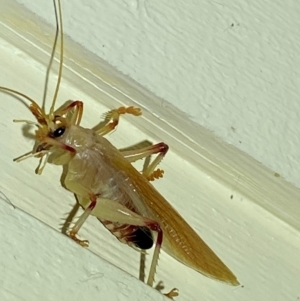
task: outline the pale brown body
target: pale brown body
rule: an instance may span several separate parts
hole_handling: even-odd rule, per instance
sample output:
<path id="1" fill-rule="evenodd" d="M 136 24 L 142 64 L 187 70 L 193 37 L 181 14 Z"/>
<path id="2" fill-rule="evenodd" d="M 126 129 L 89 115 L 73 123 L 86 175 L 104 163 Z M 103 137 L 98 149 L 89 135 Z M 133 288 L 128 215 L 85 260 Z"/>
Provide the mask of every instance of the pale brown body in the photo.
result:
<path id="1" fill-rule="evenodd" d="M 65 180 L 66 187 L 77 195 L 82 206 L 86 208 L 90 202 L 88 195 L 92 193 L 112 202 L 116 202 L 132 211 L 132 216 L 128 210 L 127 215 L 122 218 L 122 214 L 117 214 L 100 205 L 96 205 L 91 214 L 96 216 L 102 221 L 107 220 L 107 216 L 116 215 L 116 220 L 120 223 L 138 223 L 144 219 L 136 218 L 135 214 L 148 219 L 158 222 L 162 229 L 164 237 L 162 247 L 167 253 L 188 266 L 209 277 L 234 285 L 238 284 L 236 278 L 230 271 L 211 250 L 195 232 L 163 197 L 157 191 L 146 178 L 137 171 L 128 160 L 123 157 L 122 153 L 103 137 L 96 134 L 91 130 L 76 126 L 71 126 L 60 141 L 71 146 L 76 145 L 76 153 L 68 163 L 68 171 Z"/>

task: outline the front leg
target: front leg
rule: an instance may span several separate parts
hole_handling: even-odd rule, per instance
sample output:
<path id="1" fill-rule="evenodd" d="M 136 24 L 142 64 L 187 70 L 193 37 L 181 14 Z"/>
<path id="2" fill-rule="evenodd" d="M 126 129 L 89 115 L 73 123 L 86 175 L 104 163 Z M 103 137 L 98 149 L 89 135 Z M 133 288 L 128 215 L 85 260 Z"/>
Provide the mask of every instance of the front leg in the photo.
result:
<path id="1" fill-rule="evenodd" d="M 136 108 L 132 106 L 128 107 L 120 107 L 117 109 L 112 110 L 106 114 L 105 121 L 107 122 L 102 127 L 96 130 L 96 133 L 101 136 L 103 136 L 109 133 L 114 130 L 117 126 L 119 122 L 120 115 L 129 114 L 136 116 L 140 116 L 142 113 L 140 108 Z"/>

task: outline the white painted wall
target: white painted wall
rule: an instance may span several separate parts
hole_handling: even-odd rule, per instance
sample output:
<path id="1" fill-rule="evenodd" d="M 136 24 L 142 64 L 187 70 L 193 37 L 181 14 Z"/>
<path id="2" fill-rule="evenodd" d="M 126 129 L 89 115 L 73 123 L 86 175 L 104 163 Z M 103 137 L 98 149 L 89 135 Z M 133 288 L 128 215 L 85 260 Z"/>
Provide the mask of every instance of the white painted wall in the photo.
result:
<path id="1" fill-rule="evenodd" d="M 183 129 L 182 136 L 164 131 L 166 124 L 180 120 L 168 103 L 175 101 L 190 110 L 187 100 L 194 104 L 198 98 L 202 101 L 189 112 L 210 128 L 227 140 L 234 140 L 243 147 L 251 144 L 260 155 L 271 145 L 275 155 L 276 148 L 271 139 L 274 128 L 281 134 L 280 117 L 288 123 L 292 118 L 270 114 L 270 109 L 263 110 L 257 105 L 278 99 L 279 82 L 273 89 L 265 91 L 264 77 L 254 76 L 256 68 L 253 52 L 264 50 L 253 46 L 260 30 L 276 32 L 275 27 L 259 26 L 259 7 L 243 6 L 244 10 L 234 14 L 235 6 L 203 3 L 198 7 L 200 1 L 194 3 L 198 10 L 192 7 L 184 9 L 176 2 L 178 27 L 168 28 L 161 23 L 170 24 L 176 19 L 175 9 L 168 15 L 169 8 L 161 2 L 130 2 L 99 2 L 88 6 L 73 2 L 64 2 L 64 19 L 67 32 L 75 39 L 81 38 L 83 44 L 121 70 L 164 98 L 153 117 L 146 109 L 144 118 L 122 120 L 122 124 L 110 139 L 120 147 L 147 138 L 153 141 L 169 138 L 175 150 L 175 139 L 183 141 L 182 153 L 170 152 L 163 164 L 166 174 L 164 179 L 155 183 L 161 193 L 170 201 L 205 240 L 234 271 L 244 287 L 232 288 L 206 278 L 181 265 L 162 252 L 157 278 L 165 281 L 168 289 L 177 285 L 181 293 L 179 300 L 193 300 L 198 297 L 204 300 L 291 300 L 299 298 L 300 241 L 297 199 L 299 190 L 292 188 L 268 170 L 231 148 L 219 143 L 210 133 L 207 138 L 199 127 L 195 131 L 204 146 L 198 153 L 197 141 L 184 141 L 190 137 L 186 131 L 193 123 Z M 75 300 L 81 296 L 81 279 L 95 282 L 82 298 L 92 300 L 116 298 L 116 300 L 140 300 L 139 291 L 145 287 L 128 275 L 137 275 L 137 253 L 118 242 L 99 226 L 98 220 L 90 219 L 80 234 L 91 241 L 89 250 L 130 273 L 117 273 L 100 258 L 87 255 L 87 251 L 23 213 L 3 204 L 0 211 L 0 236 L 5 238 L 0 246 L 1 260 L 0 284 L 4 289 L 6 300 L 33 300 L 31 289 L 36 289 L 36 300 L 46 292 L 43 281 L 35 282 L 32 271 L 46 275 L 53 290 L 48 299 Z M 2 140 L 0 164 L 2 169 L 0 176 L 1 191 L 6 193 L 14 204 L 56 229 L 74 201 L 72 195 L 63 189 L 59 184 L 60 168 L 48 166 L 41 178 L 33 174 L 35 160 L 29 160 L 17 165 L 10 160 L 31 148 L 32 143 L 23 137 L 19 126 L 11 123 L 12 118 L 31 116 L 26 110 L 10 96 L 1 94 L 0 111 L 0 135 Z M 1 30 L 1 65 L 0 82 L 39 99 L 48 57 L 40 50 L 29 46 L 19 37 L 15 37 L 12 44 L 4 42 L 9 38 Z M 84 125 L 91 126 L 107 108 L 138 101 L 134 90 L 127 89 L 128 94 L 102 87 L 100 80 L 88 82 L 65 70 L 59 101 L 80 96 L 85 102 Z M 47 38 L 42 25 L 19 8 L 12 6 L 13 1 L 0 0 L 7 3 L 6 23 L 11 22 L 17 29 L 30 32 L 28 40 L 38 38 L 43 44 Z M 217 168 L 225 175 L 232 176 L 231 186 L 227 187 L 218 182 L 209 168 L 203 169 L 193 162 L 202 160 Z M 28 1 L 28 8 L 38 10 L 53 21 L 51 0 L 32 3 Z M 204 157 L 204 150 L 211 150 L 214 145 L 218 153 L 238 160 L 230 166 L 212 153 Z M 274 81 L 291 83 L 296 77 L 289 78 L 285 73 L 266 72 Z M 257 119 L 264 119 L 264 124 L 254 123 L 248 112 L 260 114 Z M 64 265 L 46 265 L 53 260 L 75 266 L 65 270 Z M 291 12 L 281 25 L 273 24 L 280 29 L 285 28 L 292 18 Z M 59 273 L 67 275 L 67 284 L 62 289 Z M 290 171 L 285 163 L 286 170 L 273 168 L 283 176 L 287 176 Z M 280 220 L 272 210 L 264 210 L 264 204 L 268 202 L 268 208 L 282 213 Z M 274 66 L 267 60 L 276 59 L 268 56 L 260 65 Z M 82 67 L 89 66 L 89 56 L 85 62 L 80 51 Z M 295 142 L 297 138 L 282 134 L 283 139 Z M 100 279 L 94 279 L 93 268 L 102 275 Z M 108 280 L 108 289 L 97 296 L 97 290 L 102 290 Z M 293 89 L 280 91 L 291 98 Z M 149 96 L 154 108 L 159 100 Z M 108 72 L 107 79 L 110 84 L 115 78 Z M 21 287 L 20 292 L 11 285 L 12 279 L 17 279 L 12 283 Z M 80 22 L 92 23 L 92 31 Z M 279 164 L 283 162 L 276 157 L 271 164 Z M 288 154 L 297 154 L 295 145 Z M 272 1 L 265 12 L 276 5 Z M 237 162 L 244 163 L 242 173 Z M 232 124 L 239 119 L 246 124 Z M 290 9 L 286 1 L 283 11 Z M 268 118 L 277 118 L 273 125 Z M 34 233 L 35 242 L 30 234 L 30 228 Z M 188 14 L 195 14 L 195 18 L 189 19 Z M 240 58 L 241 53 L 251 61 Z M 116 81 L 123 89 L 125 83 Z M 67 254 L 74 254 L 69 262 Z M 136 295 L 132 295 L 132 288 L 136 289 Z M 247 26 L 242 27 L 242 17 Z M 276 102 L 276 109 L 283 110 Z M 167 108 L 168 112 L 161 112 L 162 108 Z M 195 38 L 198 29 L 200 38 Z M 187 6 L 190 2 L 186 1 L 182 5 Z M 191 63 L 186 62 L 194 55 Z M 235 83 L 238 87 L 232 93 Z M 19 258 L 18 264 L 13 263 Z M 46 269 L 42 265 L 44 260 Z"/>
<path id="2" fill-rule="evenodd" d="M 283 1 L 277 0 L 260 1 L 232 0 L 209 1 L 205 0 L 117 0 L 87 1 L 63 1 L 64 24 L 66 33 L 89 50 L 167 101 L 173 104 L 188 114 L 191 118 L 212 131 L 224 140 L 249 154 L 260 162 L 277 172 L 284 178 L 300 187 L 300 141 L 299 128 L 300 96 L 299 73 L 300 59 L 299 55 L 300 43 L 299 35 L 300 27 L 300 5 L 298 1 L 292 0 Z M 53 10 L 52 1 L 17 0 L 49 22 L 53 24 Z"/>

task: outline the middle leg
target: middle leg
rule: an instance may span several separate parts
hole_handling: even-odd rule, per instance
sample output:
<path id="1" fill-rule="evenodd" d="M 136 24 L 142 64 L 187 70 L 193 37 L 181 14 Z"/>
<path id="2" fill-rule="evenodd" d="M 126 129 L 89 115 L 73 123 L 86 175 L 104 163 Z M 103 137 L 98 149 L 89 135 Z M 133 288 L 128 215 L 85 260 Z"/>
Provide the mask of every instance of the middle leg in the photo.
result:
<path id="1" fill-rule="evenodd" d="M 168 151 L 169 148 L 167 144 L 166 144 L 162 142 L 157 144 L 148 146 L 147 147 L 135 150 L 125 151 L 121 151 L 122 154 L 128 161 L 133 162 L 150 156 L 154 154 L 158 154 L 154 160 L 144 169 L 142 173 L 149 181 L 153 181 L 156 179 L 163 177 L 164 170 L 158 169 L 154 170 L 157 166 L 162 160 Z"/>

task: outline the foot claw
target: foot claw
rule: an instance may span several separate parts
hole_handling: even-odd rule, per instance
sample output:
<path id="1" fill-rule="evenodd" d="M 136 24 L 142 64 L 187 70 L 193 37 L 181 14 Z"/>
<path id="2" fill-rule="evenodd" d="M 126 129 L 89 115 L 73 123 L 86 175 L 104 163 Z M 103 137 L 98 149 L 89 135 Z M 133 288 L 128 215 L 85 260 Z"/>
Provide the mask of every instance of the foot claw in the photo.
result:
<path id="1" fill-rule="evenodd" d="M 178 296 L 179 294 L 179 290 L 177 288 L 173 288 L 169 293 L 165 294 L 164 295 L 173 300 L 173 298 Z"/>
<path id="2" fill-rule="evenodd" d="M 174 300 L 173 298 L 178 296 L 179 294 L 179 290 L 177 288 L 173 288 L 169 293 L 164 294 L 164 295 L 172 300 Z M 156 284 L 155 289 L 159 291 L 160 293 L 165 287 L 162 281 L 159 281 L 157 285 Z"/>
<path id="3" fill-rule="evenodd" d="M 162 178 L 164 174 L 164 170 L 158 169 L 154 171 L 149 175 L 147 177 L 148 181 L 154 181 L 156 179 Z"/>
<path id="4" fill-rule="evenodd" d="M 87 240 L 82 240 L 77 237 L 76 234 L 72 234 L 72 231 L 70 234 L 70 238 L 72 239 L 77 243 L 83 247 L 88 247 L 89 245 L 89 241 Z"/>
<path id="5" fill-rule="evenodd" d="M 158 290 L 160 293 L 165 287 L 162 281 L 160 281 L 156 284 L 155 289 Z"/>
<path id="6" fill-rule="evenodd" d="M 121 107 L 117 109 L 118 114 L 122 115 L 123 114 L 130 114 L 136 116 L 138 116 L 142 114 L 142 112 L 140 108 L 136 108 L 136 107 L 131 106 L 129 107 Z"/>

